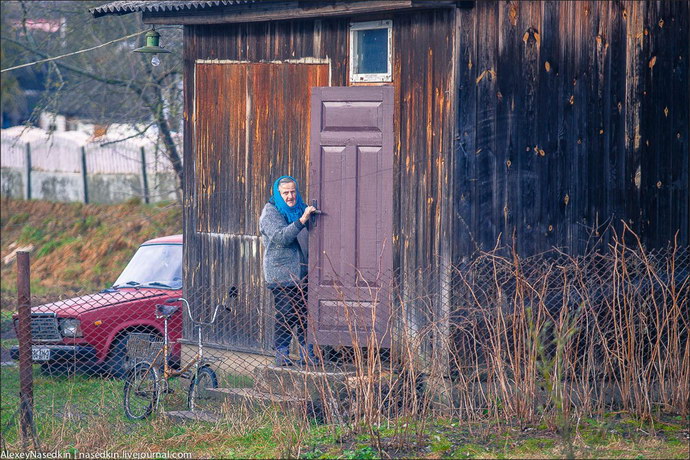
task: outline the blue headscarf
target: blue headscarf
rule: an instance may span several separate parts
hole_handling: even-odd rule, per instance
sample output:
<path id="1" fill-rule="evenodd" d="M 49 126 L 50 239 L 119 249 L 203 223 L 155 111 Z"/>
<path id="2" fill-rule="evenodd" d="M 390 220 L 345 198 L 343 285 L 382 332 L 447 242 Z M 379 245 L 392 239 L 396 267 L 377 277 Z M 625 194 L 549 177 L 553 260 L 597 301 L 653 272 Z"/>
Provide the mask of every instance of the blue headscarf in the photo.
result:
<path id="1" fill-rule="evenodd" d="M 304 202 L 299 192 L 297 181 L 292 176 L 280 176 L 274 183 L 272 189 L 272 196 L 269 201 L 275 205 L 279 211 L 286 219 L 289 224 L 299 219 L 303 214 L 307 206 Z M 288 206 L 280 194 L 278 187 L 281 180 L 286 178 L 289 179 L 295 183 L 296 193 L 296 204 L 292 207 Z"/>

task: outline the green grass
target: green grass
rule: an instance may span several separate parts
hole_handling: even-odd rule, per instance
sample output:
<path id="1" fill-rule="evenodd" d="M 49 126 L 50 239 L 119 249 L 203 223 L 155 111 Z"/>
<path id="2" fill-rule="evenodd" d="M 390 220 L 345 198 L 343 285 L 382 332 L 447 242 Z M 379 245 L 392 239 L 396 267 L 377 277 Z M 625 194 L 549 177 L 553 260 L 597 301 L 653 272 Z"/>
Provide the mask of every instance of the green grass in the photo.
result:
<path id="1" fill-rule="evenodd" d="M 60 247 L 71 243 L 78 240 L 78 238 L 68 236 L 60 239 L 48 241 L 39 248 L 36 252 L 36 257 L 41 257 L 45 256 L 49 254 Z"/>
<path id="2" fill-rule="evenodd" d="M 8 349 L 12 347 L 13 346 L 17 346 L 18 344 L 18 339 L 14 338 L 8 339 L 2 338 L 4 339 L 0 339 L 0 347 L 4 349 Z"/>
<path id="3" fill-rule="evenodd" d="M 7 282 L 3 277 L 0 281 L 0 291 L 5 299 L 3 302 L 3 312 L 9 311 L 13 314 L 16 310 L 17 304 L 16 294 L 17 290 L 16 279 Z M 34 304 L 35 305 L 36 299 L 48 296 L 57 298 L 61 296 L 65 293 L 65 289 L 60 287 L 45 286 L 41 284 L 41 280 L 35 279 L 30 279 L 30 289 Z M 87 283 L 85 288 L 79 288 L 84 291 L 101 289 L 95 283 Z"/>
<path id="4" fill-rule="evenodd" d="M 86 420 L 95 416 L 101 418 L 106 422 L 112 422 L 121 418 L 122 410 L 112 410 L 121 407 L 122 393 L 122 381 L 80 376 L 70 377 L 51 377 L 42 374 L 38 365 L 34 365 L 33 377 L 34 411 L 39 436 L 49 436 L 57 423 L 76 429 Z M 3 366 L 0 370 L 1 413 L 0 420 L 3 427 L 13 425 L 15 429 L 8 430 L 4 435 L 9 443 L 16 441 L 17 433 L 15 411 L 19 404 L 19 368 Z M 4 347 L 9 340 L 3 340 Z"/>
<path id="5" fill-rule="evenodd" d="M 452 444 L 446 436 L 442 435 L 431 435 L 431 441 L 430 448 L 432 452 L 444 452 L 448 451 L 453 447 Z"/>
<path id="6" fill-rule="evenodd" d="M 35 244 L 41 242 L 45 235 L 44 229 L 36 227 L 28 224 L 23 227 L 19 236 L 19 243 L 24 244 L 31 243 Z"/>
<path id="7" fill-rule="evenodd" d="M 24 224 L 30 217 L 30 213 L 26 212 L 18 212 L 18 213 L 11 215 L 8 220 L 6 224 L 3 221 L 3 225 L 20 225 Z"/>
<path id="8" fill-rule="evenodd" d="M 525 427 L 486 420 L 474 422 L 444 418 L 421 420 L 410 418 L 384 423 L 380 426 L 303 424 L 299 419 L 277 411 L 245 415 L 230 409 L 227 421 L 216 424 L 191 423 L 179 424 L 166 419 L 159 413 L 144 421 L 134 422 L 125 419 L 122 408 L 123 381 L 78 375 L 70 378 L 44 376 L 35 365 L 33 373 L 36 423 L 44 449 L 81 452 L 100 450 L 141 452 L 146 451 L 190 452 L 193 457 L 222 458 L 272 458 L 279 457 L 368 459 L 385 457 L 482 458 L 563 457 L 563 442 L 556 432 L 535 426 Z M 581 419 L 575 439 L 575 452 L 578 457 L 659 458 L 683 458 L 687 456 L 686 425 L 685 420 L 668 418 L 655 422 L 656 434 L 639 430 L 641 422 L 628 417 Z M 11 451 L 18 448 L 16 413 L 19 401 L 18 368 L 4 366 L 0 370 L 1 422 L 4 437 Z M 184 402 L 187 389 L 176 386 L 175 394 L 163 399 L 164 409 L 171 409 L 176 398 Z M 251 383 L 246 379 L 231 375 L 233 382 Z M 386 451 L 383 456 L 378 450 L 379 441 Z M 12 341 L 6 338 L 1 345 L 9 345 Z"/>
<path id="9" fill-rule="evenodd" d="M 12 315 L 16 312 L 13 310 L 0 310 L 0 322 L 9 321 L 13 320 L 12 319 Z"/>
<path id="10" fill-rule="evenodd" d="M 250 388 L 254 386 L 254 379 L 250 377 L 245 375 L 235 374 L 227 374 L 219 379 L 218 385 L 221 387 L 238 388 Z"/>
<path id="11" fill-rule="evenodd" d="M 34 365 L 33 379 L 35 405 L 39 413 L 45 408 L 55 407 L 59 408 L 65 405 L 72 405 L 83 414 L 92 414 L 111 413 L 114 401 L 121 402 L 122 387 L 123 381 L 78 375 L 74 376 L 50 376 L 42 374 L 38 365 Z M 4 367 L 1 369 L 2 375 L 2 408 L 19 404 L 19 371 L 17 367 Z M 13 339 L 3 339 L 3 346 L 7 343 L 16 341 Z"/>
<path id="12" fill-rule="evenodd" d="M 343 453 L 343 458 L 348 459 L 375 459 L 379 458 L 378 452 L 373 447 L 369 446 L 360 446 L 353 450 L 345 450 Z"/>

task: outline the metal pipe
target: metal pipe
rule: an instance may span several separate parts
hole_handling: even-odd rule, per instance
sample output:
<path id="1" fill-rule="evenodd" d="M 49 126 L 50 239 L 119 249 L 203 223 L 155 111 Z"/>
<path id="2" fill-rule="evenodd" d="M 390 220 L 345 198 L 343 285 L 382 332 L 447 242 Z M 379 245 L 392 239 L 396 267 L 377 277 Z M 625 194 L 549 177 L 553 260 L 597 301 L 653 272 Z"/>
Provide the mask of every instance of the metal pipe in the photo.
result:
<path id="1" fill-rule="evenodd" d="M 146 155 L 145 148 L 142 146 L 140 150 L 141 157 L 142 175 L 143 196 L 145 204 L 149 204 L 150 200 L 150 195 L 147 174 L 146 159 Z"/>
<path id="2" fill-rule="evenodd" d="M 25 191 L 25 195 L 27 200 L 32 200 L 31 174 L 32 170 L 31 147 L 29 143 L 26 143 L 25 148 L 25 174 L 26 178 Z"/>
<path id="3" fill-rule="evenodd" d="M 87 164 L 86 155 L 86 151 L 84 145 L 81 148 L 81 168 L 83 191 L 83 200 L 85 204 L 89 204 L 88 183 Z"/>

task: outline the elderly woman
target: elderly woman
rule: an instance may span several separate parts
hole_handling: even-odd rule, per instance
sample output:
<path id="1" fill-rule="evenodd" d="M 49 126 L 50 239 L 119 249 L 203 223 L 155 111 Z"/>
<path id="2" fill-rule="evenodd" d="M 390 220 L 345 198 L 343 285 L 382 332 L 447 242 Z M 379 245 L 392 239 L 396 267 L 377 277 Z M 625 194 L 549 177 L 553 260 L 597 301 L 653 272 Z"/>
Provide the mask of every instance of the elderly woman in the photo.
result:
<path id="1" fill-rule="evenodd" d="M 264 246 L 263 270 L 267 285 L 274 295 L 276 314 L 274 340 L 277 366 L 288 366 L 293 364 L 289 357 L 289 351 L 293 328 L 298 341 L 302 363 L 315 360 L 311 346 L 307 347 L 306 342 L 307 311 L 306 302 L 306 282 L 308 262 L 308 233 L 307 224 L 312 213 L 316 212 L 316 208 L 305 204 L 299 192 L 296 180 L 289 176 L 282 176 L 274 182 L 271 197 L 263 209 L 260 218 L 260 230 Z"/>

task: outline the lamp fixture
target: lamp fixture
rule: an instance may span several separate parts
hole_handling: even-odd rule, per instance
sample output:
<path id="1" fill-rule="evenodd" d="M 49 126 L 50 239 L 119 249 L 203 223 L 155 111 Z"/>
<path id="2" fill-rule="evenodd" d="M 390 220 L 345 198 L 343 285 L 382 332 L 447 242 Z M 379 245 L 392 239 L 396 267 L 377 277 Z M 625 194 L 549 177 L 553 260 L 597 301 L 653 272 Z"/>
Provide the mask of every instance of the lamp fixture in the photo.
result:
<path id="1" fill-rule="evenodd" d="M 146 45 L 142 47 L 135 49 L 134 52 L 152 54 L 151 64 L 154 66 L 158 66 L 160 64 L 160 60 L 158 54 L 166 53 L 170 53 L 170 51 L 160 47 L 159 44 L 160 38 L 160 34 L 153 28 L 145 34 L 146 41 Z"/>

